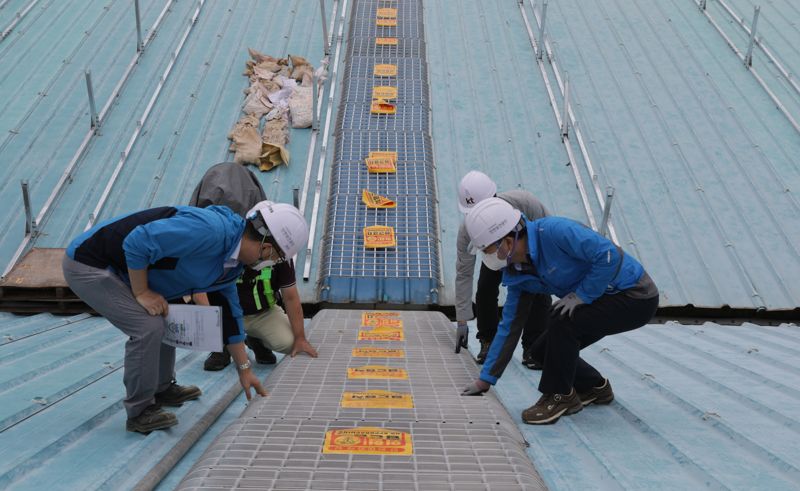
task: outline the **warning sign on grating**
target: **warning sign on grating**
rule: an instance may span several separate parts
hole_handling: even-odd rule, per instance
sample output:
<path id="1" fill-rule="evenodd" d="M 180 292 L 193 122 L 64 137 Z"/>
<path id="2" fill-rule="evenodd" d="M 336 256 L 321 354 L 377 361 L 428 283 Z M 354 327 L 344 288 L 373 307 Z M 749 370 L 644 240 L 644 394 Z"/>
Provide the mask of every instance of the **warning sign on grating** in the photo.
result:
<path id="1" fill-rule="evenodd" d="M 398 45 L 398 39 L 393 37 L 380 37 L 376 38 L 376 45 L 383 46 L 394 46 Z"/>
<path id="2" fill-rule="evenodd" d="M 395 316 L 382 316 L 380 312 L 364 312 L 362 315 L 362 326 L 367 327 L 380 327 L 403 328 L 403 322 L 399 317 L 399 315 Z"/>
<path id="3" fill-rule="evenodd" d="M 322 453 L 333 454 L 359 454 L 382 455 L 413 455 L 413 448 L 411 434 L 395 430 L 373 427 L 360 427 L 356 428 L 329 430 L 326 434 Z"/>
<path id="4" fill-rule="evenodd" d="M 351 355 L 354 357 L 365 357 L 388 358 L 405 358 L 405 353 L 403 349 L 392 349 L 369 346 L 371 347 L 359 347 L 353 349 Z"/>
<path id="5" fill-rule="evenodd" d="M 398 91 L 397 87 L 391 86 L 374 86 L 372 92 L 372 98 L 380 100 L 386 100 L 397 99 Z"/>
<path id="6" fill-rule="evenodd" d="M 360 330 L 358 336 L 358 341 L 405 341 L 403 330 L 401 328 L 381 327 L 377 327 L 370 330 Z"/>
<path id="7" fill-rule="evenodd" d="M 365 247 L 367 248 L 384 248 L 397 246 L 396 245 L 393 227 L 376 225 L 363 228 Z"/>
<path id="8" fill-rule="evenodd" d="M 365 189 L 362 192 L 362 199 L 368 208 L 380 209 L 396 208 L 396 203 L 388 198 L 371 192 Z"/>
<path id="9" fill-rule="evenodd" d="M 391 64 L 378 64 L 374 66 L 374 75 L 376 76 L 387 77 L 396 76 L 398 72 L 397 65 Z"/>
<path id="10" fill-rule="evenodd" d="M 377 8 L 377 18 L 384 18 L 393 19 L 397 17 L 397 8 Z"/>
<path id="11" fill-rule="evenodd" d="M 382 100 L 372 101 L 371 108 L 371 113 L 378 115 L 391 115 L 396 114 L 397 110 L 395 105 Z"/>
<path id="12" fill-rule="evenodd" d="M 406 370 L 402 368 L 391 367 L 380 365 L 366 365 L 360 367 L 348 368 L 347 374 L 349 379 L 383 379 L 408 380 L 408 374 Z"/>
<path id="13" fill-rule="evenodd" d="M 395 19 L 387 19 L 379 18 L 375 20 L 378 27 L 396 27 L 397 25 L 397 20 Z"/>
<path id="14" fill-rule="evenodd" d="M 412 395 L 408 393 L 404 393 L 381 390 L 369 390 L 361 392 L 344 392 L 341 402 L 341 407 L 348 408 L 376 408 L 380 409 L 389 408 L 414 408 Z"/>

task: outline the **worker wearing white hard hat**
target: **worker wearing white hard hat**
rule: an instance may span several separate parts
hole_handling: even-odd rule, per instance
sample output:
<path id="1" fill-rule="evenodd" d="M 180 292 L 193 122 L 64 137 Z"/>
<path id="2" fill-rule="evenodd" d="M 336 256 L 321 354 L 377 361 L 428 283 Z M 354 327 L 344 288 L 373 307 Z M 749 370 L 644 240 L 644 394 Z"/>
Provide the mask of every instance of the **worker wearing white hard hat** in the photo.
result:
<path id="1" fill-rule="evenodd" d="M 520 333 L 519 318 L 528 314 L 523 308 L 525 296 L 541 293 L 552 294 L 560 298 L 553 306 L 549 326 L 536 356 L 544 362 L 538 390 L 543 393 L 537 403 L 522 412 L 522 421 L 531 424 L 544 424 L 556 422 L 561 416 L 576 413 L 589 404 L 609 404 L 614 397 L 609 381 L 579 356 L 580 350 L 606 336 L 635 329 L 649 322 L 658 307 L 658 289 L 640 263 L 606 238 L 581 224 L 566 218 L 548 217 L 533 221 L 525 220 L 520 211 L 503 200 L 491 198 L 478 203 L 466 217 L 466 227 L 475 247 L 491 260 L 505 262 L 503 282 L 508 291 L 503 317 L 479 378 L 465 388 L 462 395 L 479 395 L 498 381 L 512 354 Z"/>
<path id="2" fill-rule="evenodd" d="M 480 349 L 476 359 L 479 364 L 483 363 L 496 332 L 499 321 L 499 312 L 498 301 L 504 263 L 481 262 L 475 295 L 475 301 L 473 310 L 473 279 L 476 259 L 475 252 L 470 249 L 470 239 L 463 221 L 458 230 L 455 290 L 456 319 L 458 324 L 458 337 L 456 352 L 462 347 L 466 347 L 468 332 L 467 321 L 476 318 L 477 326 L 477 338 L 480 344 Z M 550 215 L 544 205 L 530 193 L 520 189 L 497 193 L 497 186 L 490 177 L 482 172 L 473 170 L 467 173 L 461 180 L 458 187 L 458 206 L 460 211 L 466 214 L 480 201 L 497 196 L 523 212 L 528 219 L 537 219 Z M 523 357 L 522 364 L 531 369 L 539 369 L 541 365 L 533 356 L 536 339 L 543 333 L 547 314 L 551 301 L 550 296 L 542 294 L 532 297 L 531 313 L 528 317 L 522 332 Z"/>

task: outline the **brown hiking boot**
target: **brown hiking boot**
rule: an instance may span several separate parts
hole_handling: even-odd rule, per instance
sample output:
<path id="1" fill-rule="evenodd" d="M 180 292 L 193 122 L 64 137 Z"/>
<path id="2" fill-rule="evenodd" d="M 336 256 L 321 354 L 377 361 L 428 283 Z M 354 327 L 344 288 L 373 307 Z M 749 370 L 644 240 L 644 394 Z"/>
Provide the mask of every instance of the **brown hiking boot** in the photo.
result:
<path id="1" fill-rule="evenodd" d="M 231 363 L 231 356 L 228 351 L 226 346 L 222 352 L 211 352 L 207 358 L 204 362 L 204 371 L 218 371 L 223 369 Z"/>
<path id="2" fill-rule="evenodd" d="M 181 406 L 183 402 L 199 398 L 202 393 L 198 387 L 193 385 L 189 386 L 182 386 L 173 382 L 166 390 L 157 393 L 154 395 L 156 404 L 167 406 Z"/>
<path id="3" fill-rule="evenodd" d="M 127 419 L 126 426 L 126 431 L 137 432 L 146 434 L 156 430 L 165 429 L 178 424 L 177 417 L 172 413 L 165 411 L 157 404 L 149 405 L 142 413 L 135 417 Z"/>
<path id="4" fill-rule="evenodd" d="M 555 422 L 563 415 L 570 415 L 578 412 L 582 410 L 583 406 L 576 392 L 573 387 L 569 394 L 544 394 L 535 405 L 527 409 L 522 412 L 522 419 L 525 424 L 551 424 Z"/>
<path id="5" fill-rule="evenodd" d="M 483 364 L 488 354 L 488 352 L 492 342 L 491 340 L 487 340 L 481 339 L 480 344 L 481 348 L 476 358 L 476 362 L 479 364 Z"/>
<path id="6" fill-rule="evenodd" d="M 578 394 L 583 406 L 587 406 L 593 403 L 603 405 L 610 404 L 614 399 L 614 395 L 608 379 L 605 379 L 605 383 L 601 386 L 591 388 Z"/>

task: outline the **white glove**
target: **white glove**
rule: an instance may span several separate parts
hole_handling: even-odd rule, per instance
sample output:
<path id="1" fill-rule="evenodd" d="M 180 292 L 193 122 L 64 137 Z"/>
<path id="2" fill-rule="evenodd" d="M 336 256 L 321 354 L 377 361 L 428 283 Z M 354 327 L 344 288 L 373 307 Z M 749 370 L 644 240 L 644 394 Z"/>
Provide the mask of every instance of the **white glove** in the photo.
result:
<path id="1" fill-rule="evenodd" d="M 571 318 L 572 318 L 575 309 L 580 305 L 585 304 L 574 292 L 566 295 L 557 301 L 552 306 L 552 314 L 559 317 L 563 317 L 566 315 Z"/>
<path id="2" fill-rule="evenodd" d="M 470 396 L 481 395 L 489 390 L 490 384 L 480 379 L 476 379 L 465 387 L 462 391 L 461 396 Z"/>
<path id="3" fill-rule="evenodd" d="M 459 322 L 457 327 L 455 352 L 456 354 L 460 353 L 460 348 L 468 348 L 468 338 L 469 330 L 468 325 L 464 322 Z"/>

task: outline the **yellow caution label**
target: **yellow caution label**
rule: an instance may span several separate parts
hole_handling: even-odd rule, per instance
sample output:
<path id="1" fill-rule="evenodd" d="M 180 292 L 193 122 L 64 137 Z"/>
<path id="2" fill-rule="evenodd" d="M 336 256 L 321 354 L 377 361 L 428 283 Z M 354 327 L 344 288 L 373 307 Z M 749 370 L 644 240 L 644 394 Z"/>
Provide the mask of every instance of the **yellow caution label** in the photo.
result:
<path id="1" fill-rule="evenodd" d="M 397 8 L 377 8 L 377 17 L 380 18 L 392 19 L 396 19 L 397 15 Z"/>
<path id="2" fill-rule="evenodd" d="M 366 365 L 360 367 L 348 368 L 347 374 L 349 379 L 383 379 L 404 380 L 408 380 L 408 374 L 405 369 L 385 366 L 381 365 Z"/>
<path id="3" fill-rule="evenodd" d="M 387 358 L 398 358 L 400 359 L 405 358 L 405 353 L 403 349 L 392 349 L 370 346 L 368 347 L 362 347 L 354 348 L 351 353 L 353 357 L 364 357 Z"/>
<path id="4" fill-rule="evenodd" d="M 371 113 L 378 115 L 392 115 L 396 114 L 396 105 L 390 103 L 383 100 L 373 100 L 371 107 Z"/>
<path id="5" fill-rule="evenodd" d="M 398 91 L 397 87 L 389 86 L 377 86 L 373 87 L 372 94 L 372 98 L 375 100 L 386 100 L 397 99 Z"/>
<path id="6" fill-rule="evenodd" d="M 370 390 L 361 392 L 344 392 L 341 402 L 341 407 L 348 408 L 414 408 L 412 394 L 380 390 Z"/>
<path id="7" fill-rule="evenodd" d="M 378 27 L 396 27 L 397 25 L 397 19 L 391 18 L 393 19 L 379 18 L 375 20 Z"/>
<path id="8" fill-rule="evenodd" d="M 382 327 L 376 327 L 370 330 L 359 330 L 358 341 L 405 341 L 403 329 L 402 328 Z"/>
<path id="9" fill-rule="evenodd" d="M 374 156 L 371 154 L 377 154 L 378 152 L 370 152 L 370 156 L 365 161 L 369 173 L 396 173 L 396 156 L 395 158 L 387 156 Z M 380 152 L 383 153 L 389 153 L 387 152 Z"/>
<path id="10" fill-rule="evenodd" d="M 397 152 L 395 151 L 370 151 L 369 153 L 369 157 L 381 158 L 383 157 L 390 158 L 394 161 L 398 160 L 397 159 Z"/>
<path id="11" fill-rule="evenodd" d="M 387 198 L 364 189 L 362 192 L 362 201 L 366 204 L 368 208 L 378 208 L 382 209 L 389 208 L 393 208 L 397 207 L 395 202 Z"/>
<path id="12" fill-rule="evenodd" d="M 377 76 L 387 77 L 396 76 L 398 72 L 397 65 L 391 64 L 378 64 L 374 66 L 374 75 Z"/>
<path id="13" fill-rule="evenodd" d="M 376 45 L 383 46 L 397 46 L 398 44 L 398 39 L 394 37 L 380 37 L 376 38 Z"/>
<path id="14" fill-rule="evenodd" d="M 380 315 L 383 314 L 394 314 L 387 312 L 364 312 L 362 315 L 362 326 L 367 327 L 378 327 L 401 328 L 403 327 L 403 323 L 398 314 L 396 315 Z"/>
<path id="15" fill-rule="evenodd" d="M 400 312 L 382 311 L 364 311 L 361 318 L 363 326 L 370 326 L 374 324 L 369 323 L 376 319 L 400 319 Z"/>
<path id="16" fill-rule="evenodd" d="M 330 430 L 326 433 L 323 448 L 323 454 L 357 454 L 380 455 L 413 455 L 412 434 L 389 429 L 373 427 L 358 427 L 354 428 Z"/>
<path id="17" fill-rule="evenodd" d="M 396 242 L 393 227 L 376 225 L 363 228 L 365 247 L 367 248 L 381 248 L 396 247 Z"/>

